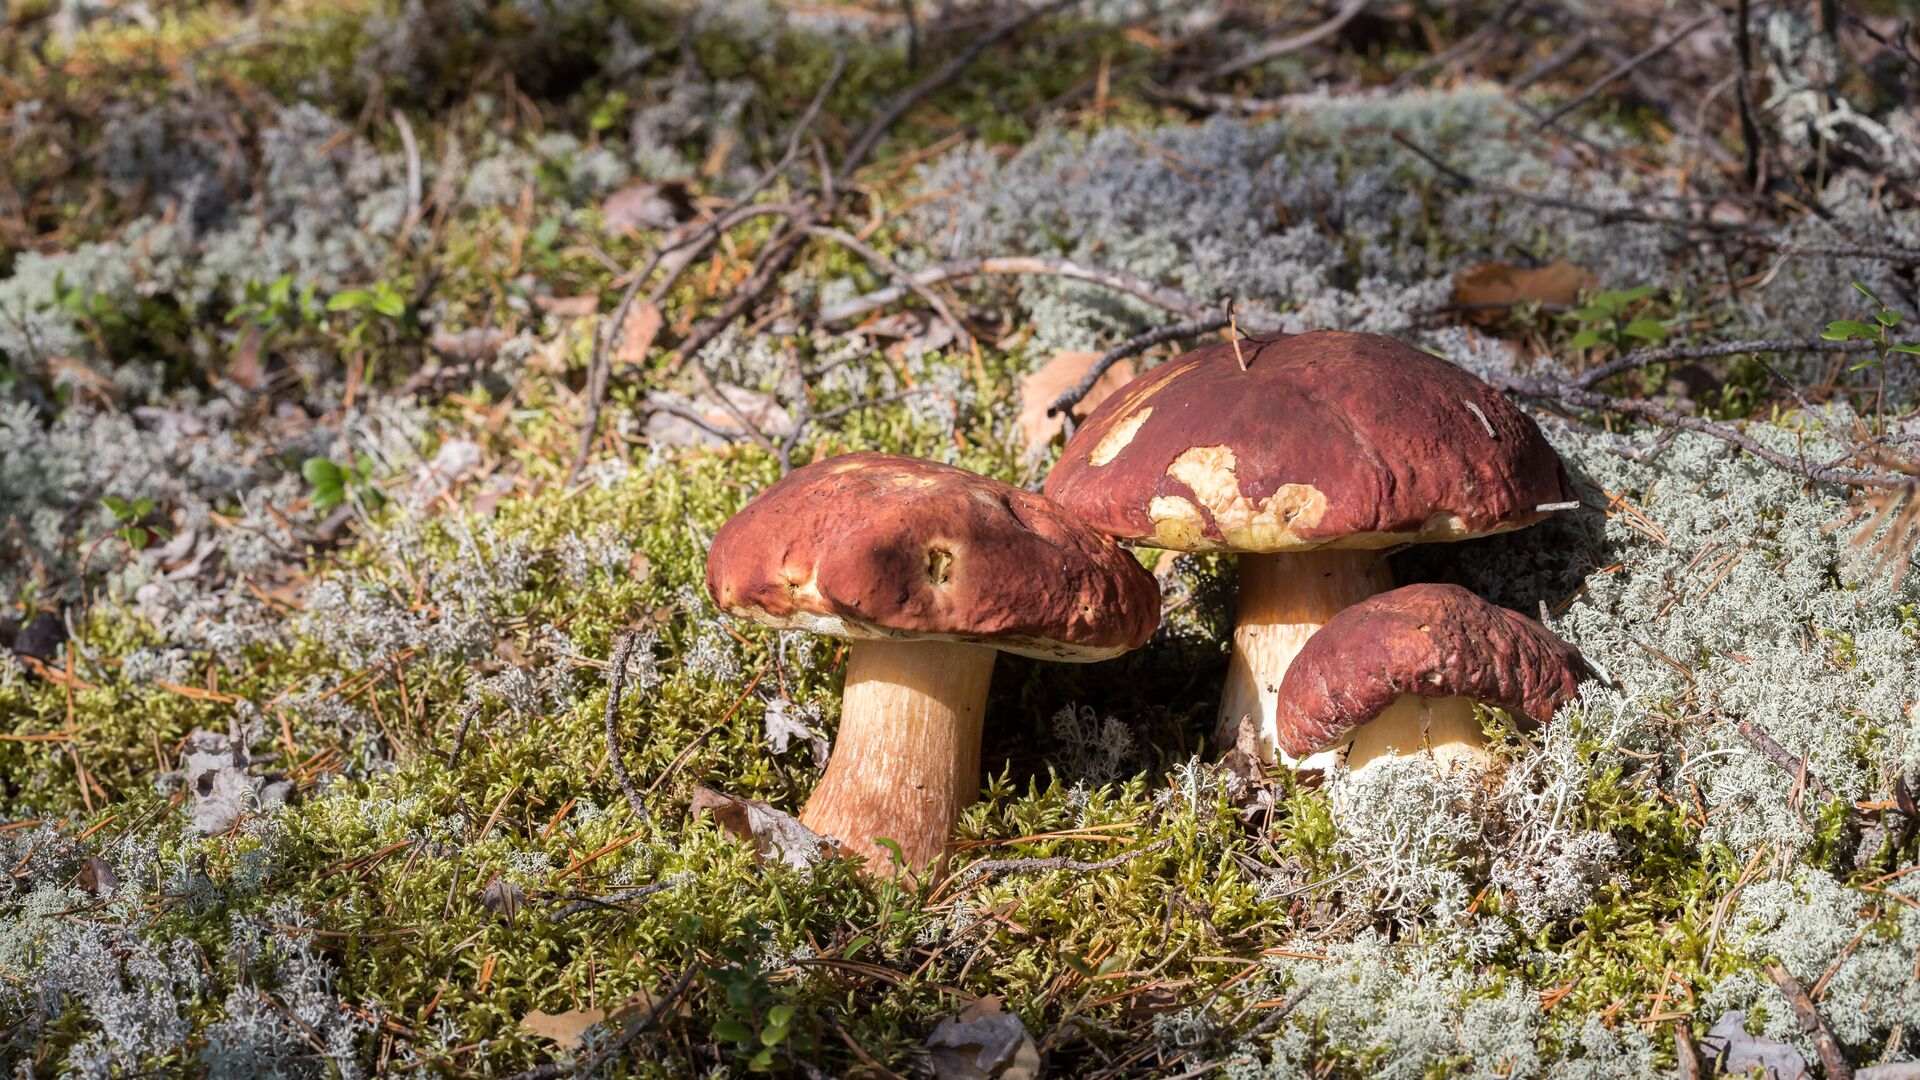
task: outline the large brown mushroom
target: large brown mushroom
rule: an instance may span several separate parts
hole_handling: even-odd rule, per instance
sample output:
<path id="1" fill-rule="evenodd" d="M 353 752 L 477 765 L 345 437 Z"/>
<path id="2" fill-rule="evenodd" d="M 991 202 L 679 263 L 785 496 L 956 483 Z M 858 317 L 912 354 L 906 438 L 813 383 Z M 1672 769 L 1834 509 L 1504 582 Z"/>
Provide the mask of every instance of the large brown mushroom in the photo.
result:
<path id="1" fill-rule="evenodd" d="M 1219 720 L 1219 740 L 1270 760 L 1276 755 L 1276 695 L 1291 660 L 1312 635 L 1339 611 L 1392 585 L 1383 550 L 1410 543 L 1463 540 L 1533 525 L 1570 499 L 1568 477 L 1535 423 L 1493 388 L 1459 367 L 1388 337 L 1318 330 L 1211 344 L 1152 369 L 1104 402 L 1070 440 L 1045 484 L 1046 494 L 1106 534 L 1131 543 L 1182 551 L 1240 553 L 1239 611 Z M 1296 764 L 1323 768 L 1325 758 Z"/>
<path id="2" fill-rule="evenodd" d="M 1474 703 L 1496 705 L 1540 725 L 1549 722 L 1560 705 L 1574 696 L 1588 670 L 1577 651 L 1533 619 L 1488 603 L 1459 586 L 1421 583 L 1378 594 L 1337 613 L 1294 657 L 1278 691 L 1277 738 L 1283 752 L 1301 757 L 1345 746 L 1346 765 L 1356 772 L 1388 754 L 1428 752 L 1443 766 L 1486 764 L 1486 751 Z"/>
<path id="3" fill-rule="evenodd" d="M 709 553 L 706 581 L 720 609 L 777 628 L 800 629 L 850 640 L 840 730 L 826 771 L 801 814 L 801 822 L 882 866 L 888 861 L 875 839 L 892 838 L 911 866 L 924 867 L 944 850 L 959 812 L 977 796 L 982 722 L 996 649 L 1052 660 L 1087 662 L 1108 659 L 1145 643 L 1159 622 L 1159 593 L 1153 578 L 1121 547 L 1038 495 L 943 464 L 890 455 L 859 453 L 824 460 L 795 471 L 762 493 L 721 528 Z"/>

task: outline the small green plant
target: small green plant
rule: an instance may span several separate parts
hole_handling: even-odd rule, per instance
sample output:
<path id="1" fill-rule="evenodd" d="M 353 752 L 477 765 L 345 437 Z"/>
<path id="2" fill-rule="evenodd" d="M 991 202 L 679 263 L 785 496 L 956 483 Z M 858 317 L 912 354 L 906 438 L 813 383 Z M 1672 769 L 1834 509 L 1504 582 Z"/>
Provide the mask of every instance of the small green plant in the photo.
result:
<path id="1" fill-rule="evenodd" d="M 246 323 L 265 331 L 280 329 L 318 329 L 324 311 L 315 298 L 315 287 L 309 284 L 295 294 L 292 274 L 285 274 L 269 283 L 250 281 L 243 287 L 243 299 L 228 315 L 229 324 Z"/>
<path id="2" fill-rule="evenodd" d="M 363 454 L 356 456 L 345 466 L 325 457 L 311 457 L 302 462 L 301 473 L 313 490 L 308 502 L 314 510 L 324 513 L 339 505 L 351 494 L 363 506 L 380 506 L 386 498 L 373 481 L 373 461 Z"/>
<path id="3" fill-rule="evenodd" d="M 1825 340 L 1842 342 L 1860 340 L 1873 342 L 1878 356 L 1853 365 L 1850 371 L 1884 365 L 1892 354 L 1920 355 L 1920 342 L 1901 342 L 1893 340 L 1892 332 L 1902 319 L 1901 313 L 1893 309 L 1869 287 L 1858 281 L 1853 281 L 1852 286 L 1875 305 L 1870 322 L 1845 319 L 1830 322 L 1820 336 Z"/>
<path id="4" fill-rule="evenodd" d="M 111 494 L 102 498 L 101 503 L 112 515 L 117 525 L 112 535 L 117 536 L 132 551 L 144 550 L 156 535 L 164 537 L 167 530 L 157 525 L 148 524 L 143 521 L 155 508 L 155 501 L 147 496 L 130 501 Z"/>
<path id="5" fill-rule="evenodd" d="M 725 1004 L 712 1030 L 717 1041 L 732 1043 L 741 1062 L 751 1072 L 773 1071 L 786 1052 L 804 1053 L 811 1049 L 806 1032 L 794 1030 L 795 1007 L 784 1002 L 777 1002 L 767 972 L 753 948 L 771 937 L 764 928 L 754 927 L 746 935 L 745 944 L 726 947 L 720 951 L 729 963 L 706 970 L 709 977 L 724 990 Z"/>
<path id="6" fill-rule="evenodd" d="M 1605 344 L 1621 354 L 1630 351 L 1639 344 L 1664 341 L 1668 335 L 1664 323 L 1641 310 L 1641 303 L 1658 292 L 1652 285 L 1628 289 L 1603 291 L 1593 296 L 1587 305 L 1572 312 L 1565 317 L 1581 326 L 1569 343 L 1574 349 L 1585 349 Z"/>

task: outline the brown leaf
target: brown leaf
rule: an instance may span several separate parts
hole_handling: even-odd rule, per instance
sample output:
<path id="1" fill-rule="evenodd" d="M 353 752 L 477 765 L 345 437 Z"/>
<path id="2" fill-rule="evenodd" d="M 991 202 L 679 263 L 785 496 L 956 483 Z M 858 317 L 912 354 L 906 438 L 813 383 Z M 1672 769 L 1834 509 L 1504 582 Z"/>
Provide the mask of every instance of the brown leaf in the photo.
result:
<path id="1" fill-rule="evenodd" d="M 1060 394 L 1078 383 L 1100 357 L 1099 353 L 1068 350 L 1058 353 L 1038 370 L 1022 378 L 1020 394 L 1021 406 L 1017 424 L 1027 447 L 1037 449 L 1047 445 L 1063 430 L 1064 416 L 1047 416 L 1047 409 Z M 1109 396 L 1133 378 L 1134 368 L 1129 361 L 1121 360 L 1104 372 L 1088 393 L 1073 409 L 1075 417 L 1084 417 Z"/>
<path id="2" fill-rule="evenodd" d="M 583 1035 L 588 1028 L 605 1020 L 608 1015 L 607 1010 L 595 1008 L 553 1013 L 533 1010 L 521 1019 L 520 1027 L 536 1037 L 547 1039 L 563 1046 L 572 1047 L 578 1046 Z"/>
<path id="3" fill-rule="evenodd" d="M 929 1060 L 936 1080 L 1037 1080 L 1040 1074 L 1040 1055 L 1035 1041 L 1018 1016 L 1002 1011 L 1002 999 L 993 994 L 972 1001 L 958 1017 L 941 1021 L 927 1041 Z"/>
<path id="4" fill-rule="evenodd" d="M 261 357 L 264 334 L 258 326 L 250 326 L 243 332 L 234 352 L 227 374 L 236 383 L 249 392 L 258 390 L 265 373 Z"/>
<path id="5" fill-rule="evenodd" d="M 612 359 L 615 366 L 625 366 L 643 363 L 663 324 L 662 314 L 654 304 L 644 300 L 636 300 L 624 321 Z"/>
<path id="6" fill-rule="evenodd" d="M 601 1008 L 579 1009 L 556 1013 L 532 1010 L 521 1019 L 520 1027 L 537 1037 L 548 1039 L 563 1046 L 577 1047 L 587 1027 L 610 1020 L 621 1020 L 639 1013 L 650 1012 L 659 1007 L 660 996 L 642 987 L 611 1010 Z M 675 1001 L 668 1011 L 671 1015 L 685 1016 L 690 1014 L 690 1007 L 682 999 Z"/>
<path id="7" fill-rule="evenodd" d="M 608 196 L 602 203 L 602 212 L 605 225 L 609 232 L 619 234 L 634 230 L 668 229 L 673 227 L 686 217 L 691 208 L 691 197 L 682 185 L 639 183 L 627 186 Z"/>
<path id="8" fill-rule="evenodd" d="M 752 843 L 758 860 L 771 858 L 797 868 L 807 866 L 832 851 L 832 845 L 792 816 L 764 803 L 737 798 L 704 786 L 696 787 L 689 809 L 696 816 L 703 812 L 709 814 L 722 829 L 736 838 Z"/>
<path id="9" fill-rule="evenodd" d="M 481 906 L 494 913 L 511 920 L 526 901 L 525 893 L 519 886 L 505 880 L 497 871 L 479 893 L 478 899 Z"/>
<path id="10" fill-rule="evenodd" d="M 1563 306 L 1574 304 L 1582 291 L 1593 288 L 1597 282 L 1589 272 L 1562 259 L 1541 267 L 1534 268 L 1499 262 L 1484 263 L 1458 273 L 1454 281 L 1453 304 L 1468 309 L 1468 318 L 1485 319 L 1501 317 L 1506 309 L 1524 301 Z"/>
<path id="11" fill-rule="evenodd" d="M 118 883 L 117 875 L 109 863 L 98 855 L 89 857 L 79 873 L 77 883 L 81 889 L 93 896 L 99 896 L 116 888 Z"/>
<path id="12" fill-rule="evenodd" d="M 599 300 L 596 296 L 559 297 L 542 295 L 534 297 L 534 304 L 540 311 L 562 318 L 582 318 L 591 316 L 597 312 Z"/>

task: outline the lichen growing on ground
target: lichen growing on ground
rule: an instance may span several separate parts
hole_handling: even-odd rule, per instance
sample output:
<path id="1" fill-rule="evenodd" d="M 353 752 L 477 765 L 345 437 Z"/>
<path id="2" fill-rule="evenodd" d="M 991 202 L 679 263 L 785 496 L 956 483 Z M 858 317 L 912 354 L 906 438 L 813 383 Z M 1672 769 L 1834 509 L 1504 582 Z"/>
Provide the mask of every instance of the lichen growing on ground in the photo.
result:
<path id="1" fill-rule="evenodd" d="M 1710 436 L 1540 407 L 1581 503 L 1522 533 L 1396 554 L 1399 580 L 1449 580 L 1550 623 L 1598 674 L 1544 731 L 1485 714 L 1502 770 L 1486 785 L 1404 764 L 1314 784 L 1237 769 L 1208 744 L 1232 621 L 1230 560 L 1141 554 L 1162 580 L 1167 617 L 1148 647 L 1100 666 L 999 659 L 978 802 L 964 813 L 950 870 L 904 883 L 827 858 L 766 859 L 692 806 L 701 787 L 795 812 L 817 781 L 837 724 L 843 656 L 833 641 L 728 622 L 706 601 L 703 560 L 718 526 L 793 463 L 859 449 L 915 454 L 1036 487 L 1052 450 L 1019 443 L 1020 379 L 1060 348 L 1105 348 L 1169 316 L 1116 291 L 1042 276 L 941 285 L 969 340 L 913 296 L 853 326 L 816 326 L 811 313 L 888 284 L 887 269 L 817 235 L 777 278 L 779 302 L 684 359 L 671 347 L 754 273 L 773 227 L 750 218 L 607 340 L 628 269 L 750 191 L 823 86 L 819 154 L 838 157 L 881 101 L 917 79 L 896 16 L 743 3 L 291 6 L 267 12 L 194 2 L 145 13 L 35 4 L 0 91 L 8 190 L 38 192 L 0 222 L 0 613 L 0 1058 L 14 1075 L 557 1075 L 591 1063 L 607 1075 L 926 1075 L 935 1025 L 997 997 L 1057 1075 L 1643 1077 L 1668 1068 L 1725 1013 L 1819 1060 L 1768 964 L 1799 979 L 1858 1065 L 1920 1056 L 1920 893 L 1911 784 L 1920 770 L 1920 574 L 1897 578 L 1848 522 L 1846 490 L 1802 480 Z M 1145 71 L 1201 25 L 1235 49 L 1260 36 L 1227 10 L 1102 5 L 1041 19 L 904 117 L 858 177 L 861 241 L 908 269 L 1011 253 L 1078 260 L 1309 325 L 1392 332 L 1491 378 L 1568 373 L 1618 355 L 1618 342 L 1576 346 L 1576 304 L 1528 298 L 1491 320 L 1457 301 L 1455 282 L 1477 265 L 1580 267 L 1585 293 L 1652 285 L 1630 312 L 1675 339 L 1802 338 L 1862 310 L 1856 280 L 1913 317 L 1911 264 L 1792 245 L 1920 248 L 1920 214 L 1867 178 L 1900 167 L 1904 116 L 1856 93 L 1867 124 L 1780 146 L 1783 160 L 1826 164 L 1819 214 L 1760 220 L 1754 248 L 1725 248 L 1624 211 L 1687 202 L 1664 188 L 1681 159 L 1632 112 L 1576 121 L 1559 143 L 1524 134 L 1552 98 L 1477 79 L 1382 90 L 1413 64 L 1400 37 L 1360 87 L 1296 95 L 1266 120 L 1174 102 Z M 1883 411 L 1888 448 L 1912 438 L 1913 365 L 1804 351 L 1646 368 L 1625 391 L 1733 423 L 1762 447 L 1818 464 Z M 696 368 L 796 436 L 760 445 L 693 376 Z M 614 355 L 604 417 L 576 471 L 597 345 Z M 1786 79 L 1771 112 L 1803 125 L 1818 71 Z M 810 197 L 810 142 L 765 197 Z M 1805 402 L 1773 382 L 1766 362 L 1805 384 L 1839 381 Z M 610 704 L 616 640 L 638 642 Z M 609 707 L 632 794 L 609 767 Z M 1293 86 L 1307 70 L 1288 57 L 1261 76 Z"/>

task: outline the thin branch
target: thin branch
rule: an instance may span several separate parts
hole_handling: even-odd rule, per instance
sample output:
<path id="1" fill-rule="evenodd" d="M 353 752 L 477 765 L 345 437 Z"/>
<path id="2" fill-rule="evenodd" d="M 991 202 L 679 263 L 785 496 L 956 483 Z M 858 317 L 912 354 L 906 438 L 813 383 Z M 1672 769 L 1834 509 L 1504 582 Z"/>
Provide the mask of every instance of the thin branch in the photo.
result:
<path id="1" fill-rule="evenodd" d="M 1574 385 L 1587 390 L 1615 375 L 1660 363 L 1705 359 L 1745 354 L 1800 352 L 1849 353 L 1872 351 L 1876 346 L 1868 341 L 1839 342 L 1822 339 L 1755 339 L 1704 345 L 1673 345 L 1635 350 L 1583 372 L 1572 380 Z"/>
<path id="2" fill-rule="evenodd" d="M 836 176 L 843 181 L 848 180 L 878 146 L 879 142 L 906 113 L 921 100 L 945 87 L 966 71 L 981 54 L 1033 22 L 1077 4 L 1080 0 L 1052 0 L 1052 2 L 1030 9 L 1004 22 L 973 41 L 938 71 L 898 95 L 868 124 L 841 162 Z"/>
<path id="3" fill-rule="evenodd" d="M 912 283 L 925 287 L 961 278 L 983 275 L 1035 275 L 1060 277 L 1097 285 L 1130 295 L 1155 306 L 1195 320 L 1221 312 L 1221 307 L 1129 272 L 1089 266 L 1066 259 L 1037 256 L 1004 256 L 964 259 L 937 265 L 912 275 Z M 843 323 L 865 316 L 901 299 L 910 290 L 908 285 L 894 285 L 839 304 L 818 313 L 819 322 L 829 325 Z M 1240 312 L 1240 323 L 1254 334 L 1281 330 L 1281 320 L 1276 314 L 1257 310 Z"/>
<path id="4" fill-rule="evenodd" d="M 1129 358 L 1165 342 L 1218 330 L 1228 325 L 1230 315 L 1220 312 L 1195 319 L 1163 326 L 1129 338 L 1103 353 L 1078 383 L 1062 392 L 1047 409 L 1047 416 L 1054 416 L 1066 412 L 1083 400 L 1109 368 L 1121 360 Z"/>
<path id="5" fill-rule="evenodd" d="M 1811 465 L 1806 461 L 1766 447 L 1734 427 L 1662 406 L 1652 401 L 1601 394 L 1565 382 L 1520 379 L 1496 374 L 1488 380 L 1498 389 L 1524 397 L 1561 402 L 1571 406 L 1641 417 L 1662 425 L 1706 434 L 1741 448 L 1768 463 L 1811 481 L 1847 486 L 1879 488 L 1904 487 L 1910 480 L 1888 472 L 1844 470 Z"/>
<path id="6" fill-rule="evenodd" d="M 1369 0 L 1349 0 L 1329 19 L 1306 31 L 1273 41 L 1241 56 L 1211 69 L 1194 82 L 1206 82 L 1219 79 L 1307 48 L 1336 34 L 1366 8 Z"/>
<path id="7" fill-rule="evenodd" d="M 1818 774 L 1814 772 L 1805 760 L 1797 757 L 1783 747 L 1757 724 L 1751 721 L 1734 718 L 1735 730 L 1764 757 L 1797 780 L 1804 778 L 1805 784 L 1824 802 L 1833 802 L 1835 793 Z"/>
<path id="8" fill-rule="evenodd" d="M 1758 193 L 1764 186 L 1762 151 L 1762 135 L 1752 96 L 1752 67 L 1750 21 L 1750 0 L 1736 0 L 1735 17 L 1735 49 L 1738 65 L 1736 76 L 1736 98 L 1742 135 L 1744 162 L 1744 175 L 1749 193 Z"/>
<path id="9" fill-rule="evenodd" d="M 400 233 L 403 239 L 409 234 L 421 214 L 423 198 L 423 180 L 420 154 L 414 132 L 404 112 L 396 108 L 391 114 L 402 141 L 406 165 L 407 208 Z"/>
<path id="10" fill-rule="evenodd" d="M 665 246 L 657 246 L 626 287 L 611 319 L 598 324 L 587 386 L 588 410 L 583 420 L 578 448 L 568 476 L 568 485 L 575 483 L 589 456 L 597 432 L 611 377 L 611 354 L 639 292 L 668 254 L 692 247 L 654 291 L 652 300 L 657 306 L 671 290 L 687 267 L 706 252 L 726 231 L 753 217 L 771 215 L 795 216 L 802 209 L 794 203 L 757 204 L 753 201 L 798 160 L 806 131 L 812 126 L 845 69 L 845 54 L 836 54 L 833 68 L 789 133 L 782 159 L 765 171 L 727 214 L 720 215 L 702 229 Z"/>
<path id="11" fill-rule="evenodd" d="M 1122 865 L 1148 853 L 1164 848 L 1171 842 L 1169 838 L 1163 838 L 1146 845 L 1104 860 L 1089 862 L 1063 857 L 1047 857 L 980 861 L 967 865 L 956 872 L 955 876 L 971 879 L 998 873 L 1065 870 L 1080 873 L 1098 872 Z"/>
<path id="12" fill-rule="evenodd" d="M 466 739 L 472 724 L 483 703 L 476 699 L 467 703 L 461 710 L 461 718 L 448 759 L 448 769 L 456 767 L 463 750 Z"/>
<path id="13" fill-rule="evenodd" d="M 1814 1045 L 1824 1069 L 1826 1080 L 1853 1080 L 1852 1068 L 1840 1046 L 1831 1034 L 1816 1007 L 1797 979 L 1779 962 L 1769 962 L 1764 966 L 1768 975 L 1785 996 L 1803 1031 Z"/>
<path id="14" fill-rule="evenodd" d="M 677 883 L 672 881 L 661 881 L 632 889 L 619 896 L 593 896 L 577 894 L 573 901 L 555 912 L 550 918 L 554 922 L 562 921 L 587 911 L 600 910 L 624 910 L 623 905 L 672 888 Z"/>
<path id="15" fill-rule="evenodd" d="M 836 243 L 848 249 L 925 300 L 940 318 L 952 331 L 958 343 L 964 348 L 969 347 L 971 336 L 952 309 L 930 288 L 915 281 L 912 275 L 890 258 L 844 230 L 825 225 L 811 225 L 805 230 L 810 234 Z"/>
<path id="16" fill-rule="evenodd" d="M 1670 36 L 1652 45 L 1617 65 L 1585 90 L 1544 117 L 1536 124 L 1536 129 L 1543 129 L 1553 125 L 1564 116 L 1585 104 L 1614 82 L 1626 76 L 1647 62 L 1661 55 L 1698 30 L 1721 16 L 1717 9 L 1698 17 Z"/>
<path id="17" fill-rule="evenodd" d="M 1602 224 L 1625 223 L 1656 225 L 1690 233 L 1720 237 L 1747 247 L 1768 249 L 1787 255 L 1808 255 L 1878 259 L 1902 265 L 1920 264 L 1920 250 L 1884 245 L 1836 244 L 1812 244 L 1783 241 L 1757 232 L 1749 225 L 1719 221 L 1711 218 L 1691 219 L 1649 212 L 1630 207 L 1605 206 L 1557 196 L 1547 195 L 1477 178 L 1453 166 L 1400 132 L 1391 132 L 1392 138 L 1431 166 L 1455 187 L 1522 200 L 1537 205 L 1591 215 Z"/>
<path id="18" fill-rule="evenodd" d="M 604 716 L 604 722 L 609 760 L 617 781 L 637 820 L 644 822 L 650 817 L 647 807 L 622 760 L 623 751 L 618 732 L 620 717 L 620 703 L 624 688 L 628 663 L 641 639 L 640 632 L 629 630 L 619 639 L 611 657 L 608 675 L 608 695 Z"/>

